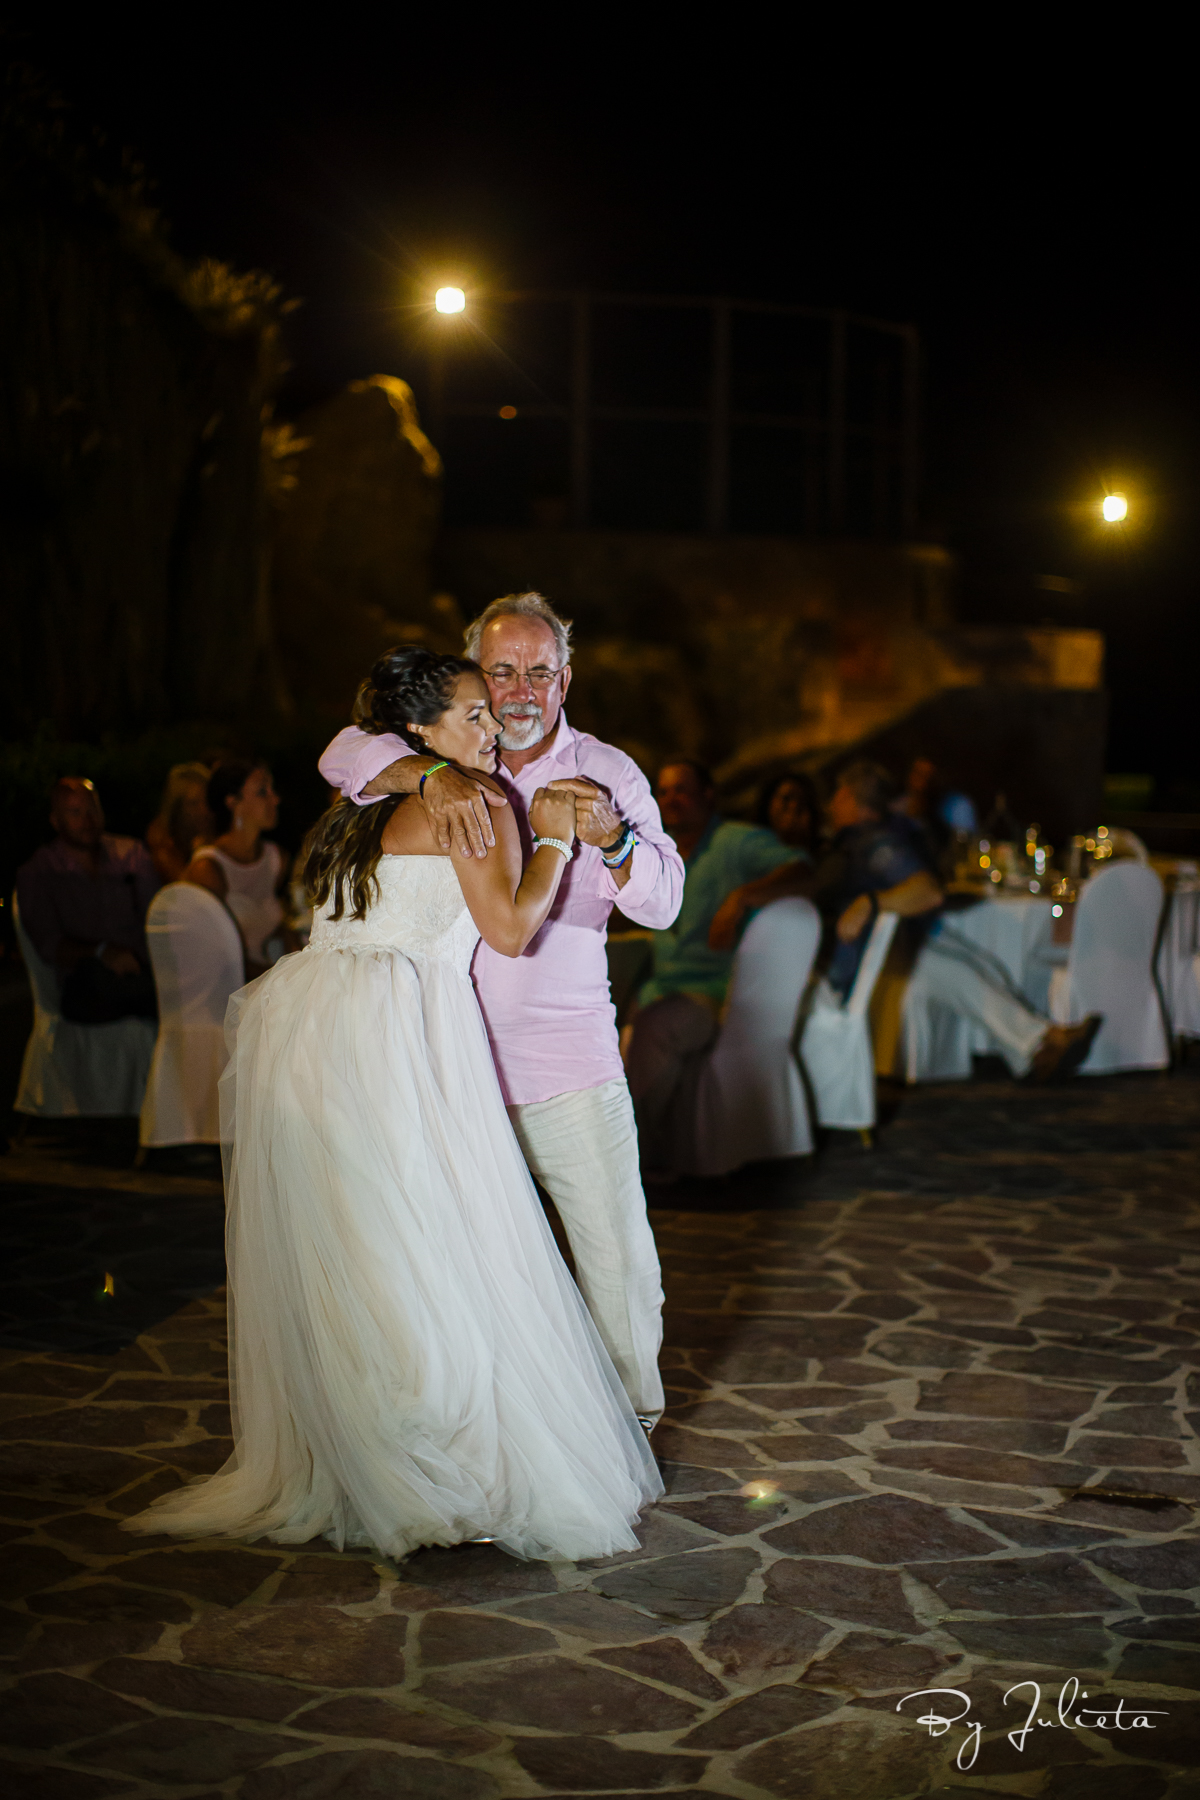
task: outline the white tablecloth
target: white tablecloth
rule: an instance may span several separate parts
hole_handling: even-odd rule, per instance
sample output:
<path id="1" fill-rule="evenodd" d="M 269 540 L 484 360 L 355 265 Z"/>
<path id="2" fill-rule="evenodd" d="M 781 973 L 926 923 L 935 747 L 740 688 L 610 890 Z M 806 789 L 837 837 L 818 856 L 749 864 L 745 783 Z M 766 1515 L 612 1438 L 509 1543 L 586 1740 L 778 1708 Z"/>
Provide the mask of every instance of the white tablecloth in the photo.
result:
<path id="1" fill-rule="evenodd" d="M 997 960 L 1014 986 L 1037 1012 L 1047 1012 L 1049 982 L 1055 965 L 1066 963 L 1070 946 L 1053 944 L 1052 902 L 1045 896 L 999 893 L 961 911 L 944 913 L 939 932 L 967 942 L 981 954 L 981 967 L 986 967 L 989 959 Z"/>
<path id="2" fill-rule="evenodd" d="M 1047 1015 L 1050 978 L 1055 967 L 1067 963 L 1070 946 L 1054 944 L 1051 900 L 1045 896 L 997 893 L 964 910 L 945 914 L 938 930 L 979 953 L 979 970 L 1009 980 L 1035 1011 Z M 1200 880 L 1183 877 L 1168 898 L 1157 963 L 1157 977 L 1172 1036 L 1200 1036 Z M 972 1055 L 997 1054 L 999 1049 L 985 1029 L 953 1014 L 927 1021 L 926 1030 L 909 1035 L 909 1044 L 900 1054 L 908 1080 L 945 1079 L 969 1075 Z M 918 1037 L 922 1048 L 914 1063 L 913 1046 Z"/>
<path id="3" fill-rule="evenodd" d="M 959 943 L 981 973 L 1001 985 L 1012 985 L 1037 1013 L 1047 1014 L 1049 986 L 1054 967 L 1067 961 L 1069 947 L 1053 944 L 1052 902 L 1045 896 L 997 893 L 959 911 L 948 911 L 934 929 L 941 938 Z M 919 984 L 906 996 L 897 1072 L 910 1081 L 964 1078 L 970 1076 L 973 1056 L 1000 1054 L 1000 1046 L 984 1026 L 938 1004 L 928 1004 L 920 997 Z M 919 1022 L 909 1017 L 913 1006 L 927 1007 Z"/>

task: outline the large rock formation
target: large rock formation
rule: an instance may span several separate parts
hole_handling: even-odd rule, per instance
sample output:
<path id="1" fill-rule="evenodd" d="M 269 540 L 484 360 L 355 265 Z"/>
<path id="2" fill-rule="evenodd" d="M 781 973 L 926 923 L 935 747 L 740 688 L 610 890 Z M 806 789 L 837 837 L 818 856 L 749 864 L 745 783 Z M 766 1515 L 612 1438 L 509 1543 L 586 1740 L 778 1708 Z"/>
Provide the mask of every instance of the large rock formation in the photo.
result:
<path id="1" fill-rule="evenodd" d="M 447 649 L 461 647 L 456 613 L 436 605 L 430 593 L 430 560 L 440 512 L 441 460 L 420 427 L 410 387 L 395 377 L 375 374 L 302 415 L 279 449 L 291 473 L 279 490 L 274 538 L 273 575 L 275 615 L 288 684 L 302 704 L 347 716 L 357 684 L 381 650 L 402 639 L 430 642 Z"/>

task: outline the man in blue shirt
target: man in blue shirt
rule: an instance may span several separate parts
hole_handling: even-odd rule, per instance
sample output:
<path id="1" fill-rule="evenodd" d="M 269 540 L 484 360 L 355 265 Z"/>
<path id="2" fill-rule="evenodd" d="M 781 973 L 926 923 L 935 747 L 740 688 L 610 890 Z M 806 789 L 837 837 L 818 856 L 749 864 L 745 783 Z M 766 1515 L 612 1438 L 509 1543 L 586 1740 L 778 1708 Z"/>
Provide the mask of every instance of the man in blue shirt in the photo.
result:
<path id="1" fill-rule="evenodd" d="M 735 945 L 715 949 L 708 941 L 712 920 L 729 893 L 798 862 L 811 863 L 806 853 L 783 844 L 771 829 L 718 817 L 713 777 L 702 765 L 681 758 L 661 768 L 654 788 L 663 823 L 672 836 L 685 864 L 684 898 L 674 927 L 654 933 L 654 974 L 642 988 L 627 1056 L 627 1070 L 638 1121 L 644 1171 L 652 1172 L 670 1162 L 663 1137 L 668 1114 L 689 1058 L 701 1053 L 713 1037 L 732 971 Z"/>
<path id="2" fill-rule="evenodd" d="M 730 893 L 715 915 L 710 931 L 710 945 L 722 949 L 731 948 L 748 913 L 789 894 L 811 898 L 827 925 L 822 956 L 831 985 L 844 996 L 852 986 L 872 922 L 879 911 L 891 911 L 914 923 L 914 936 L 920 936 L 943 901 L 941 889 L 931 870 L 920 838 L 907 820 L 889 810 L 894 787 L 884 769 L 864 761 L 852 764 L 842 775 L 826 809 L 831 838 L 815 867 L 783 867 Z"/>

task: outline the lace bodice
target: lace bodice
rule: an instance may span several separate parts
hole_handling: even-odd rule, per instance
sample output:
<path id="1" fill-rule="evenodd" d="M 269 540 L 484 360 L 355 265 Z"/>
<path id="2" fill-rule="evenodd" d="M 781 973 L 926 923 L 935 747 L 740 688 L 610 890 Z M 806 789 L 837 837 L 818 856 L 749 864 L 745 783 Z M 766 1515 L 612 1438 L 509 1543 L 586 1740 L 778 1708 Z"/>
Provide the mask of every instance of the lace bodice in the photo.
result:
<path id="1" fill-rule="evenodd" d="M 377 869 L 379 895 L 364 919 L 331 921 L 328 916 L 329 906 L 319 908 L 314 917 L 309 949 L 394 949 L 412 958 L 448 962 L 466 976 L 479 934 L 466 905 L 458 879 L 449 858 L 430 856 L 382 856 Z"/>

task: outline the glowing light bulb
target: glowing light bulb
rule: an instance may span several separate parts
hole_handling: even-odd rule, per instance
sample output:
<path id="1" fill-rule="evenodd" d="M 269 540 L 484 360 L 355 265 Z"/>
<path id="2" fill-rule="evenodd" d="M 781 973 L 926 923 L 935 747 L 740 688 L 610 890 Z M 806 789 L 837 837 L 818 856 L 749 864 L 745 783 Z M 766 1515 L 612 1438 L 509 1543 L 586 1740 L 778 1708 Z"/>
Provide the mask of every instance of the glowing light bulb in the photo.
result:
<path id="1" fill-rule="evenodd" d="M 1104 520 L 1109 523 L 1120 522 L 1126 518 L 1128 511 L 1128 503 L 1124 495 L 1117 494 L 1110 494 L 1104 498 L 1101 509 Z"/>
<path id="2" fill-rule="evenodd" d="M 440 313 L 447 314 L 462 313 L 465 309 L 465 293 L 458 287 L 445 287 L 437 290 L 434 301 L 436 310 Z"/>

